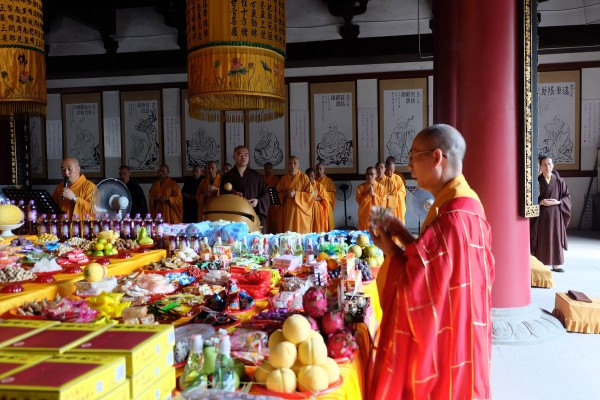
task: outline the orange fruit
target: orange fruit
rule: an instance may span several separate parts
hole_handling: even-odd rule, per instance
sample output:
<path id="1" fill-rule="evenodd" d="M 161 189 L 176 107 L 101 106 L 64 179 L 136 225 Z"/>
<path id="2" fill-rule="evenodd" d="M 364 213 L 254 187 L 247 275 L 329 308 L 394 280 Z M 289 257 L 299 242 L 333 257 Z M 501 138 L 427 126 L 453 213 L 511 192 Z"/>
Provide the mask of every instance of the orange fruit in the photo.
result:
<path id="1" fill-rule="evenodd" d="M 320 261 L 327 260 L 329 259 L 329 255 L 328 254 L 324 252 L 320 252 L 317 256 L 317 260 Z"/>
<path id="2" fill-rule="evenodd" d="M 329 258 L 328 260 L 327 258 L 327 266 L 328 270 L 334 270 L 338 268 L 339 266 L 338 260 L 337 260 L 333 258 Z"/>

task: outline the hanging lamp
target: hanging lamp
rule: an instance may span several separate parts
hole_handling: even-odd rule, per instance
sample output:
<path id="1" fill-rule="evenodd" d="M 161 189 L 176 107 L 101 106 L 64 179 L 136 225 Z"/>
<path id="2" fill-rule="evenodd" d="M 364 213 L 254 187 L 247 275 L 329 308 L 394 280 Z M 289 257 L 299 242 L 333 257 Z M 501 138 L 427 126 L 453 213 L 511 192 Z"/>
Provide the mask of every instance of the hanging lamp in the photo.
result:
<path id="1" fill-rule="evenodd" d="M 284 67 L 286 55 L 285 50 L 285 0 L 187 0 L 188 97 L 190 117 L 203 120 L 215 120 L 221 114 L 213 110 L 239 111 L 254 110 L 262 110 L 262 113 L 251 113 L 252 117 L 266 121 L 281 117 L 284 113 L 285 99 Z M 230 113 L 227 118 L 244 118 L 238 113 Z"/>
<path id="2" fill-rule="evenodd" d="M 42 0 L 0 0 L 0 115 L 26 114 L 39 115 L 45 115 L 47 99 L 45 54 L 43 32 Z"/>

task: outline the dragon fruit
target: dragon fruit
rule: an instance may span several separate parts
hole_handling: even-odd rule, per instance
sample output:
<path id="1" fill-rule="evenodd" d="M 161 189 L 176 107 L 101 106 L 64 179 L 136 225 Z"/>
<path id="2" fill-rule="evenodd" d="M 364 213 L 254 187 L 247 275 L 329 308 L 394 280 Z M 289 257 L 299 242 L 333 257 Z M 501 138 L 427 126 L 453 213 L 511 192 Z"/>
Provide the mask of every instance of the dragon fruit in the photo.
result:
<path id="1" fill-rule="evenodd" d="M 319 331 L 319 328 L 318 323 L 316 319 L 308 315 L 304 315 L 304 316 L 309 322 L 312 330 Z"/>
<path id="2" fill-rule="evenodd" d="M 311 287 L 304 293 L 302 301 L 303 307 L 306 314 L 314 318 L 318 318 L 322 316 L 325 312 L 327 308 L 327 299 L 324 293 L 321 289 L 315 287 Z"/>
<path id="3" fill-rule="evenodd" d="M 345 320 L 344 316 L 342 312 L 338 310 L 334 310 L 325 313 L 322 318 L 321 321 L 322 330 L 326 335 L 330 335 L 340 331 L 343 331 L 345 326 L 344 327 Z"/>
<path id="4" fill-rule="evenodd" d="M 354 352 L 358 347 L 353 337 L 350 333 L 346 332 L 338 332 L 329 336 L 327 342 L 328 356 L 335 359 L 335 358 L 346 357 L 350 360 L 354 359 L 353 358 Z"/>

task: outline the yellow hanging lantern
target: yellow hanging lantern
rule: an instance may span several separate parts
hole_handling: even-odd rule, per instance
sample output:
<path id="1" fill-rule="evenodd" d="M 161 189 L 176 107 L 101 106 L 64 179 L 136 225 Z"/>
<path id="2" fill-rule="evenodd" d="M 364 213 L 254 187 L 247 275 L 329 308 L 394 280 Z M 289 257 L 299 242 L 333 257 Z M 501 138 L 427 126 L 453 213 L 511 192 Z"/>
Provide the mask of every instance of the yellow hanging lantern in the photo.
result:
<path id="1" fill-rule="evenodd" d="M 23 113 L 45 115 L 47 99 L 45 55 L 43 33 L 43 16 L 41 0 L 0 0 L 0 115 L 9 115 L 15 113 Z"/>
<path id="2" fill-rule="evenodd" d="M 188 85 L 190 117 L 206 120 L 214 117 L 212 110 L 263 110 L 259 117 L 263 120 L 269 120 L 283 116 L 285 104 L 284 66 L 285 62 L 285 0 L 187 0 Z"/>

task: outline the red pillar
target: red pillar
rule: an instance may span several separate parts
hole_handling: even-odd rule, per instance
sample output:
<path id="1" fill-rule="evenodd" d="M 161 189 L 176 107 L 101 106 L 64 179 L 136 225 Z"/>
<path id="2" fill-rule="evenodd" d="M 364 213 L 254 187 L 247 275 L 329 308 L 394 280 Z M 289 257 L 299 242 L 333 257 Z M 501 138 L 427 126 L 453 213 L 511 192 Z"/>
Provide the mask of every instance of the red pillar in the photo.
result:
<path id="1" fill-rule="evenodd" d="M 456 107 L 456 127 L 464 136 L 468 146 L 463 171 L 468 181 L 481 198 L 488 220 L 492 227 L 492 247 L 496 263 L 496 276 L 493 288 L 493 308 L 512 308 L 530 306 L 529 228 L 528 220 L 519 216 L 519 150 L 517 56 L 517 1 L 483 2 L 479 0 L 434 0 L 434 18 L 445 18 L 443 14 L 438 17 L 436 8 L 454 8 L 457 13 L 457 24 L 440 31 L 434 21 L 434 36 L 442 36 L 454 43 L 450 52 L 434 48 L 434 71 L 456 64 L 456 97 L 451 89 L 437 91 L 434 100 L 434 113 L 436 117 L 445 115 L 444 109 Z M 434 81 L 434 86 L 453 87 L 448 83 Z M 433 76 L 439 79 L 453 79 L 441 73 Z"/>
<path id="2" fill-rule="evenodd" d="M 435 0 L 433 4 L 433 11 L 435 15 L 442 16 L 433 20 L 433 39 L 435 56 L 434 61 L 436 68 L 434 68 L 433 78 L 434 82 L 433 89 L 434 106 L 433 111 L 433 122 L 448 124 L 453 126 L 457 126 L 457 70 L 459 57 L 456 57 L 458 45 L 456 41 L 458 26 L 458 11 L 452 1 L 444 0 Z M 435 103 L 439 104 L 443 103 L 443 107 L 436 107 Z M 443 99 L 442 103 L 436 101 L 436 99 Z M 438 32 L 442 32 L 442 34 L 435 34 Z M 436 60 L 440 60 L 439 64 Z"/>

